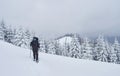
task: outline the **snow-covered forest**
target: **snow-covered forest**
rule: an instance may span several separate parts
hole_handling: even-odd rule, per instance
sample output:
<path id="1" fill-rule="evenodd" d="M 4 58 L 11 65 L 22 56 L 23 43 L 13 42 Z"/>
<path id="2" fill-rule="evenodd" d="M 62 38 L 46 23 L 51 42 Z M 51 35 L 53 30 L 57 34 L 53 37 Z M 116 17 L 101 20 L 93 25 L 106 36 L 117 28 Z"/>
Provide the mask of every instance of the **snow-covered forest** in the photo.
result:
<path id="1" fill-rule="evenodd" d="M 81 59 L 85 59 L 99 61 L 113 63 L 120 64 L 120 44 L 116 36 L 113 43 L 109 42 L 107 39 L 106 40 L 102 34 L 98 35 L 98 38 L 93 40 L 94 39 L 90 39 L 87 37 L 80 37 L 80 35 L 78 34 L 67 34 L 65 35 L 52 40 L 47 40 L 40 38 L 42 37 L 36 36 L 39 37 L 40 48 L 39 51 L 47 53 L 57 55 L 69 57 Z M 24 27 L 15 28 L 11 26 L 7 25 L 6 25 L 4 21 L 1 21 L 0 24 L 0 40 L 2 40 L 17 46 L 22 47 L 27 49 L 31 49 L 30 47 L 30 43 L 32 39 L 35 35 L 36 34 L 32 32 L 28 29 L 22 28 Z"/>

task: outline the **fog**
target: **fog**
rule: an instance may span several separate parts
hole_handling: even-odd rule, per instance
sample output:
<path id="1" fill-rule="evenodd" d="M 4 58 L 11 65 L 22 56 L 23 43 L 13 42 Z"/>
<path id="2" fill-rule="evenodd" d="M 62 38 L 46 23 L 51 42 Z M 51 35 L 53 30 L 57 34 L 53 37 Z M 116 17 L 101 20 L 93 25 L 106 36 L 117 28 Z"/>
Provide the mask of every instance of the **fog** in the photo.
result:
<path id="1" fill-rule="evenodd" d="M 7 23 L 6 24 L 14 26 L 22 26 L 30 29 L 36 32 L 42 36 L 46 37 L 51 38 L 68 33 L 78 33 L 82 35 L 92 36 L 97 35 L 100 33 L 103 33 L 107 35 L 120 35 L 120 12 L 120 0 L 0 0 L 0 20 L 5 19 L 3 20 Z"/>

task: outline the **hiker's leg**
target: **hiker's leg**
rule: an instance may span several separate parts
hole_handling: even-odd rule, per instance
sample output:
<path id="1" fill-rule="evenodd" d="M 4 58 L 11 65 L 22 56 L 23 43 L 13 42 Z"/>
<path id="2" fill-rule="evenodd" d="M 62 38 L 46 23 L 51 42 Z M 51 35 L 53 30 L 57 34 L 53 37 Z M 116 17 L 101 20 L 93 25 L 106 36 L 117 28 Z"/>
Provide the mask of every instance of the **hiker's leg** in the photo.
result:
<path id="1" fill-rule="evenodd" d="M 36 61 L 38 61 L 38 51 L 36 51 Z"/>
<path id="2" fill-rule="evenodd" d="M 35 51 L 33 51 L 33 55 L 34 61 L 36 59 L 35 55 Z"/>

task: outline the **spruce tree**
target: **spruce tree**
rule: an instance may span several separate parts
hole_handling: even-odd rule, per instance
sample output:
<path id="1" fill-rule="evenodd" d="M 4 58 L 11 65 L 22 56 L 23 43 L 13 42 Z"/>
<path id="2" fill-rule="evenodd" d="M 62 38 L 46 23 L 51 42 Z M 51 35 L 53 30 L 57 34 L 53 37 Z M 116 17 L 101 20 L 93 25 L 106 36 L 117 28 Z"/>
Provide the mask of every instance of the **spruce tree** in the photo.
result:
<path id="1" fill-rule="evenodd" d="M 42 38 L 39 39 L 40 47 L 40 51 L 46 53 L 48 52 L 48 42 L 46 41 Z"/>
<path id="2" fill-rule="evenodd" d="M 116 37 L 113 45 L 113 50 L 116 57 L 117 57 L 115 61 L 117 61 L 114 63 L 119 63 L 120 65 L 120 45 Z"/>
<path id="3" fill-rule="evenodd" d="M 100 34 L 97 40 L 97 42 L 94 49 L 94 60 L 101 61 L 107 62 L 105 61 L 107 61 L 107 57 L 106 48 L 104 37 L 101 35 Z"/>
<path id="4" fill-rule="evenodd" d="M 8 31 L 7 32 L 7 27 L 4 21 L 2 19 L 0 26 L 0 38 L 1 40 L 5 40 L 6 41 L 5 39 L 7 39 L 7 35 Z"/>
<path id="5" fill-rule="evenodd" d="M 4 40 L 4 33 L 3 29 L 4 25 L 5 25 L 3 21 L 0 23 L 0 40 Z"/>
<path id="6" fill-rule="evenodd" d="M 56 49 L 54 43 L 54 41 L 51 41 L 48 46 L 48 53 L 51 54 L 56 54 Z"/>
<path id="7" fill-rule="evenodd" d="M 60 45 L 59 40 L 55 40 L 55 44 L 54 42 L 56 53 L 54 54 L 58 55 L 62 55 L 63 57 L 62 53 L 63 51 Z"/>
<path id="8" fill-rule="evenodd" d="M 74 58 L 81 58 L 81 46 L 78 39 L 77 35 L 75 34 L 73 37 L 70 48 L 70 56 Z"/>
<path id="9" fill-rule="evenodd" d="M 87 59 L 92 60 L 93 58 L 93 50 L 87 37 L 86 39 L 85 37 L 84 42 L 82 45 L 82 59 Z"/>

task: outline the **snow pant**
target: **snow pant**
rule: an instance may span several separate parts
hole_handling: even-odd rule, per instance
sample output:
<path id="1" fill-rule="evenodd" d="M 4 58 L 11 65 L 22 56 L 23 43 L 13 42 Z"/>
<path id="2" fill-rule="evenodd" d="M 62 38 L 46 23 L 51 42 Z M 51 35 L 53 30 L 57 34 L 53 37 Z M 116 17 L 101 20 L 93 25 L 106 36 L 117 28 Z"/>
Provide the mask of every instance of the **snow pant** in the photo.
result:
<path id="1" fill-rule="evenodd" d="M 33 50 L 33 54 L 34 60 L 38 61 L 38 50 Z"/>

